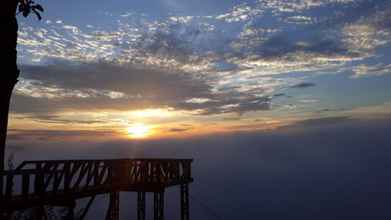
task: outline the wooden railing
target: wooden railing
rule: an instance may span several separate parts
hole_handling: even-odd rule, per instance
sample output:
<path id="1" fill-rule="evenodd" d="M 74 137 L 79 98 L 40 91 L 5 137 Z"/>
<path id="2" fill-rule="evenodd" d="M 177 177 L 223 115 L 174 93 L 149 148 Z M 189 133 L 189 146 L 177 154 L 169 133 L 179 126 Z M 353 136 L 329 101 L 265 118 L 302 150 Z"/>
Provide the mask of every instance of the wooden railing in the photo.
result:
<path id="1" fill-rule="evenodd" d="M 87 195 L 135 189 L 139 187 L 149 186 L 153 187 L 157 186 L 166 187 L 191 182 L 191 166 L 192 160 L 164 159 L 118 159 L 114 160 L 68 160 L 46 161 L 24 161 L 16 170 L 0 172 L 0 204 L 17 199 L 22 199 L 26 200 L 36 198 L 56 198 L 60 196 L 71 196 L 81 198 Z"/>
<path id="2" fill-rule="evenodd" d="M 9 171 L 5 171 L 0 174 L 0 199 L 5 201 L 9 200 L 22 198 L 26 199 L 44 196 L 54 196 L 59 193 L 69 193 L 79 192 L 94 187 L 103 187 L 109 185 L 110 167 L 101 162 L 81 163 L 75 162 L 77 163 L 55 163 L 57 164 L 47 163 L 41 167 L 42 164 L 37 164 L 37 168 L 24 169 L 20 169 Z"/>

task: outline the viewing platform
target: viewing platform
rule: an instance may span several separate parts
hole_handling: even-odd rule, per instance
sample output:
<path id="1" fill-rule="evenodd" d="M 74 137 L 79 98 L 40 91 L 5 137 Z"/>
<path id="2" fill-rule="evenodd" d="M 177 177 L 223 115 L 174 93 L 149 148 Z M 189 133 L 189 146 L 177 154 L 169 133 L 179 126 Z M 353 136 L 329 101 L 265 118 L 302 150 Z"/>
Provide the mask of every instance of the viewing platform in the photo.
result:
<path id="1" fill-rule="evenodd" d="M 181 220 L 189 220 L 189 185 L 193 180 L 191 172 L 192 159 L 114 159 L 110 160 L 58 160 L 36 161 L 26 161 L 21 164 L 15 170 L 5 171 L 0 174 L 0 210 L 2 219 L 10 218 L 15 211 L 30 208 L 35 208 L 35 219 L 46 219 L 45 206 L 59 206 L 68 208 L 67 219 L 75 219 L 74 212 L 77 199 L 90 198 L 79 219 L 84 219 L 96 196 L 102 194 L 110 194 L 109 204 L 105 219 L 110 220 L 119 220 L 119 193 L 124 191 L 131 192 L 137 192 L 137 220 L 146 220 L 146 193 L 154 193 L 154 220 L 164 220 L 164 192 L 167 187 L 180 186 L 180 206 Z"/>

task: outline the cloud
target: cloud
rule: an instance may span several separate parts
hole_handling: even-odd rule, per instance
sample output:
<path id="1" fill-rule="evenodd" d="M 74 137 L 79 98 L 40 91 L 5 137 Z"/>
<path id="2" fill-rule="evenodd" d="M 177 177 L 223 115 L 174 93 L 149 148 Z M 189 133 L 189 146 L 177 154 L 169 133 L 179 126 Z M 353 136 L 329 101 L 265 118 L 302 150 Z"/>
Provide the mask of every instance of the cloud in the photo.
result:
<path id="1" fill-rule="evenodd" d="M 298 101 L 301 103 L 316 103 L 320 101 L 316 99 L 315 99 L 302 99 Z"/>
<path id="2" fill-rule="evenodd" d="M 167 131 L 175 133 L 180 133 L 188 131 L 192 129 L 193 128 L 172 128 Z"/>
<path id="3" fill-rule="evenodd" d="M 217 15 L 215 18 L 218 20 L 222 20 L 229 23 L 236 22 L 242 22 L 247 21 L 252 18 L 256 16 L 258 16 L 262 14 L 263 10 L 257 7 L 257 8 L 252 7 L 245 3 L 244 3 L 234 7 L 232 10 L 224 14 Z"/>
<path id="4" fill-rule="evenodd" d="M 13 115 L 14 120 L 15 119 L 30 119 L 38 122 L 42 122 L 48 124 L 74 125 L 78 124 L 81 125 L 93 125 L 98 126 L 108 122 L 107 120 L 100 119 L 91 119 L 87 118 L 85 119 L 80 119 L 82 115 L 80 112 L 76 117 L 70 118 L 66 118 L 62 115 L 49 114 L 45 113 L 44 114 L 40 113 L 31 114 L 25 113 L 27 114 L 17 114 Z"/>
<path id="5" fill-rule="evenodd" d="M 307 82 L 301 82 L 303 83 L 296 84 L 290 87 L 293 88 L 307 88 L 316 86 L 316 85 L 315 83 Z"/>
<path id="6" fill-rule="evenodd" d="M 65 109 L 114 109 L 119 110 L 143 108 L 168 107 L 192 111 L 202 114 L 218 114 L 232 112 L 241 114 L 251 111 L 271 110 L 273 94 L 296 83 L 298 88 L 310 87 L 305 85 L 300 87 L 297 79 L 292 73 L 316 74 L 341 72 L 350 68 L 352 63 L 359 64 L 375 54 L 377 49 L 389 44 L 390 26 L 388 20 L 391 6 L 387 1 L 314 0 L 278 1 L 274 0 L 240 4 L 227 11 L 220 14 L 198 16 L 192 15 L 171 15 L 165 19 L 136 13 L 129 13 L 124 16 L 111 16 L 113 24 L 110 29 L 97 26 L 83 27 L 73 24 L 49 22 L 35 26 L 22 25 L 20 32 L 20 57 L 24 79 L 18 87 L 14 102 L 23 107 L 13 107 L 13 112 L 25 112 L 29 109 L 40 112 L 61 111 Z M 355 75 L 366 73 L 364 64 L 354 69 Z M 389 67 L 385 64 L 384 68 L 372 69 L 376 76 L 382 74 Z M 334 15 L 326 15 L 323 11 L 334 11 Z M 299 81 L 305 81 L 307 76 L 303 76 Z"/>
<path id="7" fill-rule="evenodd" d="M 391 64 L 387 64 L 379 63 L 380 64 L 371 65 L 367 65 L 363 64 L 359 65 L 358 66 L 353 68 L 353 73 L 355 74 L 351 77 L 356 78 L 366 77 L 375 76 L 380 76 L 382 75 L 391 74 Z"/>
<path id="8" fill-rule="evenodd" d="M 48 24 L 41 27 L 22 27 L 20 34 L 20 43 L 23 56 L 22 59 L 26 61 L 25 57 L 30 57 L 32 61 L 43 62 L 49 58 L 57 58 L 69 60 L 95 62 L 99 60 L 139 64 L 157 67 L 167 67 L 186 72 L 216 72 L 215 63 L 222 60 L 231 60 L 233 64 L 239 64 L 237 70 L 250 67 L 256 71 L 282 73 L 292 71 L 323 70 L 341 65 L 346 62 L 369 56 L 374 51 L 368 51 L 387 43 L 389 33 L 387 23 L 389 8 L 385 1 L 372 1 L 330 0 L 326 1 L 308 0 L 298 1 L 260 1 L 253 4 L 239 4 L 226 13 L 214 16 L 171 16 L 166 19 L 157 20 L 147 16 L 132 13 L 125 17 L 120 17 L 112 30 L 108 31 L 97 27 L 91 30 L 67 24 Z M 315 13 L 324 9 L 335 10 L 338 16 L 319 16 Z M 271 20 L 274 25 L 267 25 L 261 21 L 265 19 L 265 11 L 272 12 Z M 242 21 L 238 26 L 235 19 Z M 304 22 L 303 27 L 297 25 Z M 351 11 L 358 12 L 353 15 Z M 307 13 L 302 12 L 309 9 Z M 260 64 L 262 68 L 257 68 Z"/>
<path id="9" fill-rule="evenodd" d="M 43 81 L 33 80 L 26 80 L 22 78 L 19 81 L 17 88 L 16 93 L 20 95 L 29 96 L 37 98 L 45 98 L 49 99 L 58 98 L 70 98 L 74 97 L 79 98 L 86 98 L 107 97 L 113 99 L 127 98 L 125 94 L 120 92 L 105 90 L 98 90 L 89 88 L 85 88 L 80 90 L 69 89 L 60 87 L 56 84 L 48 85 L 44 85 Z"/>
<path id="10" fill-rule="evenodd" d="M 49 141 L 47 142 L 64 142 L 65 139 L 67 142 L 85 140 L 93 140 L 98 141 L 98 139 L 102 140 L 103 139 L 111 139 L 117 134 L 111 131 L 105 131 L 73 130 L 43 130 L 15 129 L 10 129 L 8 136 L 12 141 L 16 143 L 25 142 L 29 142 L 33 143 Z"/>
<path id="11" fill-rule="evenodd" d="M 387 18 L 390 12 L 391 5 L 386 1 L 281 1 L 271 1 L 268 7 L 280 10 L 284 13 L 299 14 L 287 17 L 277 14 L 271 18 L 278 28 L 265 28 L 261 18 L 256 18 L 244 27 L 239 39 L 233 41 L 232 46 L 237 52 L 231 61 L 238 65 L 238 71 L 251 69 L 255 72 L 273 75 L 294 72 L 306 72 L 310 73 L 323 72 L 335 73 L 351 62 L 361 62 L 375 54 L 377 49 L 389 43 L 390 28 L 387 24 Z M 311 9 L 307 14 L 306 20 L 311 19 L 313 22 L 301 26 L 284 24 L 291 18 L 304 18 L 298 11 Z M 317 12 L 326 9 L 335 11 L 336 16 L 319 16 Z M 338 7 L 337 4 L 347 4 L 343 7 Z M 267 32 L 264 30 L 274 30 Z"/>
<path id="12" fill-rule="evenodd" d="M 276 97 L 284 97 L 287 95 L 284 93 L 277 93 L 272 96 Z"/>
<path id="13" fill-rule="evenodd" d="M 382 119 L 389 118 L 391 114 L 391 103 L 387 102 L 384 103 L 376 105 L 362 106 L 354 108 L 349 110 L 345 110 L 345 113 L 349 114 L 356 118 L 369 119 Z"/>
<path id="14" fill-rule="evenodd" d="M 183 97 L 192 97 L 200 92 L 199 97 L 204 97 L 211 88 L 202 81 L 184 73 L 178 72 L 168 69 L 160 69 L 140 67 L 130 64 L 121 64 L 102 62 L 100 63 L 59 63 L 40 66 L 22 66 L 23 77 L 30 80 L 38 80 L 44 87 L 57 86 L 61 88 L 76 90 L 82 90 L 89 89 L 101 91 L 111 91 L 125 94 L 125 96 L 116 98 L 127 98 L 126 95 L 132 98 L 139 96 L 146 97 L 154 96 L 159 93 L 159 99 L 165 99 L 164 97 L 176 96 Z"/>
<path id="15" fill-rule="evenodd" d="M 107 109 L 128 109 L 152 106 L 165 106 L 170 105 L 175 106 L 176 102 L 189 99 L 194 97 L 211 98 L 210 87 L 203 81 L 182 73 L 169 72 L 169 70 L 159 70 L 140 68 L 130 65 L 119 65 L 107 63 L 74 64 L 66 63 L 58 63 L 45 66 L 22 66 L 23 76 L 22 83 L 17 86 L 15 100 L 19 107 L 13 110 L 18 111 L 26 111 L 20 106 L 33 104 L 29 109 L 33 111 L 34 107 L 43 109 L 47 108 L 47 111 L 65 108 L 88 109 L 86 108 Z M 32 103 L 37 101 L 37 105 Z"/>
<path id="16" fill-rule="evenodd" d="M 271 110 L 271 98 L 267 96 L 262 96 L 246 95 L 238 93 L 237 94 L 223 93 L 225 94 L 216 95 L 212 101 L 208 101 L 200 103 L 188 102 L 183 102 L 178 104 L 179 109 L 192 110 L 198 110 L 200 114 L 207 115 L 212 114 L 233 113 L 231 112 L 242 114 L 248 112 L 254 111 Z"/>
<path id="17" fill-rule="evenodd" d="M 303 0 L 291 1 L 287 0 L 281 1 L 277 0 L 274 0 L 270 1 L 260 1 L 260 5 L 272 11 L 277 14 L 278 13 L 286 13 L 301 12 L 307 10 L 315 9 L 323 7 L 334 4 L 344 5 L 345 4 L 349 4 L 355 1 L 353 0 L 327 0 L 323 1 L 315 0 Z"/>
<path id="18" fill-rule="evenodd" d="M 170 107 L 179 110 L 185 110 L 203 114 L 216 114 L 234 112 L 242 114 L 249 111 L 270 110 L 271 99 L 262 88 L 243 87 L 234 90 L 223 87 L 219 91 L 214 91 L 213 82 L 184 73 L 171 71 L 167 69 L 150 69 L 127 64 L 103 63 L 74 63 L 62 62 L 46 65 L 25 65 L 21 67 L 23 78 L 17 86 L 11 109 L 15 113 L 32 113 L 41 114 L 45 112 L 52 113 L 77 110 L 81 111 L 94 109 L 99 110 L 127 110 L 147 108 L 163 108 Z"/>
<path id="19" fill-rule="evenodd" d="M 287 126 L 287 128 L 294 128 L 309 129 L 315 127 L 321 127 L 323 128 L 327 126 L 335 126 L 335 125 L 344 123 L 352 121 L 352 120 L 350 117 L 346 116 L 339 116 L 335 117 L 331 117 L 315 118 L 307 119 L 300 121 L 297 122 L 292 125 Z"/>
<path id="20" fill-rule="evenodd" d="M 314 23 L 313 18 L 310 17 L 297 15 L 298 16 L 292 16 L 285 19 L 285 22 L 289 23 L 300 24 L 310 24 Z"/>

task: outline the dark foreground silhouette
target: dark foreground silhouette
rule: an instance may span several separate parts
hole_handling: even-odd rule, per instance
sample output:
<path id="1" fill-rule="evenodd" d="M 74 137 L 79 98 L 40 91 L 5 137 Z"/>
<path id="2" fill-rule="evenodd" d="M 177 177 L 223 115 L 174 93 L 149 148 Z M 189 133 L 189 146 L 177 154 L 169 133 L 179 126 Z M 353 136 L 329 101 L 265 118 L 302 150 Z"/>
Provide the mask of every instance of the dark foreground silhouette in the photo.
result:
<path id="1" fill-rule="evenodd" d="M 1 34 L 0 37 L 0 60 L 1 64 L 0 66 L 1 70 L 0 77 L 0 171 L 4 170 L 4 161 L 6 142 L 8 122 L 8 118 L 11 95 L 15 86 L 18 81 L 20 71 L 17 66 L 17 50 L 18 28 L 18 23 L 15 15 L 21 13 L 25 18 L 33 12 L 41 21 L 41 17 L 40 13 L 43 12 L 43 7 L 31 0 L 9 0 L 1 2 L 0 19 Z"/>
<path id="2" fill-rule="evenodd" d="M 106 194 L 110 196 L 106 217 L 107 220 L 119 220 L 119 193 L 123 191 L 137 192 L 137 220 L 146 220 L 146 193 L 154 193 L 154 220 L 164 220 L 164 193 L 166 188 L 174 186 L 180 186 L 180 204 L 181 220 L 189 220 L 189 185 L 193 180 L 191 174 L 191 159 L 114 159 L 112 160 L 84 160 L 30 161 L 24 162 L 14 170 L 6 171 L 1 174 L 0 189 L 0 201 L 1 219 L 14 219 L 16 211 L 30 208 L 34 210 L 30 217 L 34 219 L 47 219 L 48 214 L 45 206 L 67 207 L 66 219 L 84 219 L 92 203 L 97 195 Z M 77 199 L 91 198 L 82 211 L 76 218 L 74 211 Z"/>

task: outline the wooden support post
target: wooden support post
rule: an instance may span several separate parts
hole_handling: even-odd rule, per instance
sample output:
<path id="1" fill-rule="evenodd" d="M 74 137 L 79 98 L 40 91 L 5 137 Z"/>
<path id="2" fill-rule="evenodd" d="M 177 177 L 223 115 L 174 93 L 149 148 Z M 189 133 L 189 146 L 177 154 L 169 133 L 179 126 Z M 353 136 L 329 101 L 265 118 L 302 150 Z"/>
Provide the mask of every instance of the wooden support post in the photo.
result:
<path id="1" fill-rule="evenodd" d="M 144 192 L 138 192 L 137 195 L 138 200 L 137 203 L 137 220 L 145 220 L 146 218 L 146 193 Z"/>
<path id="2" fill-rule="evenodd" d="M 95 194 L 94 196 L 92 196 L 86 206 L 81 214 L 78 218 L 80 219 L 78 220 L 84 220 L 93 202 L 95 198 Z"/>
<path id="3" fill-rule="evenodd" d="M 164 220 L 164 191 L 159 191 L 161 192 L 154 192 L 154 220 Z"/>
<path id="4" fill-rule="evenodd" d="M 106 216 L 106 220 L 119 220 L 119 192 L 112 192 L 111 194 L 110 192 L 110 196 L 109 207 Z"/>
<path id="5" fill-rule="evenodd" d="M 190 219 L 189 210 L 189 185 L 187 184 L 182 184 L 180 187 L 180 194 L 181 206 L 180 204 L 181 212 L 181 220 L 188 220 Z"/>

